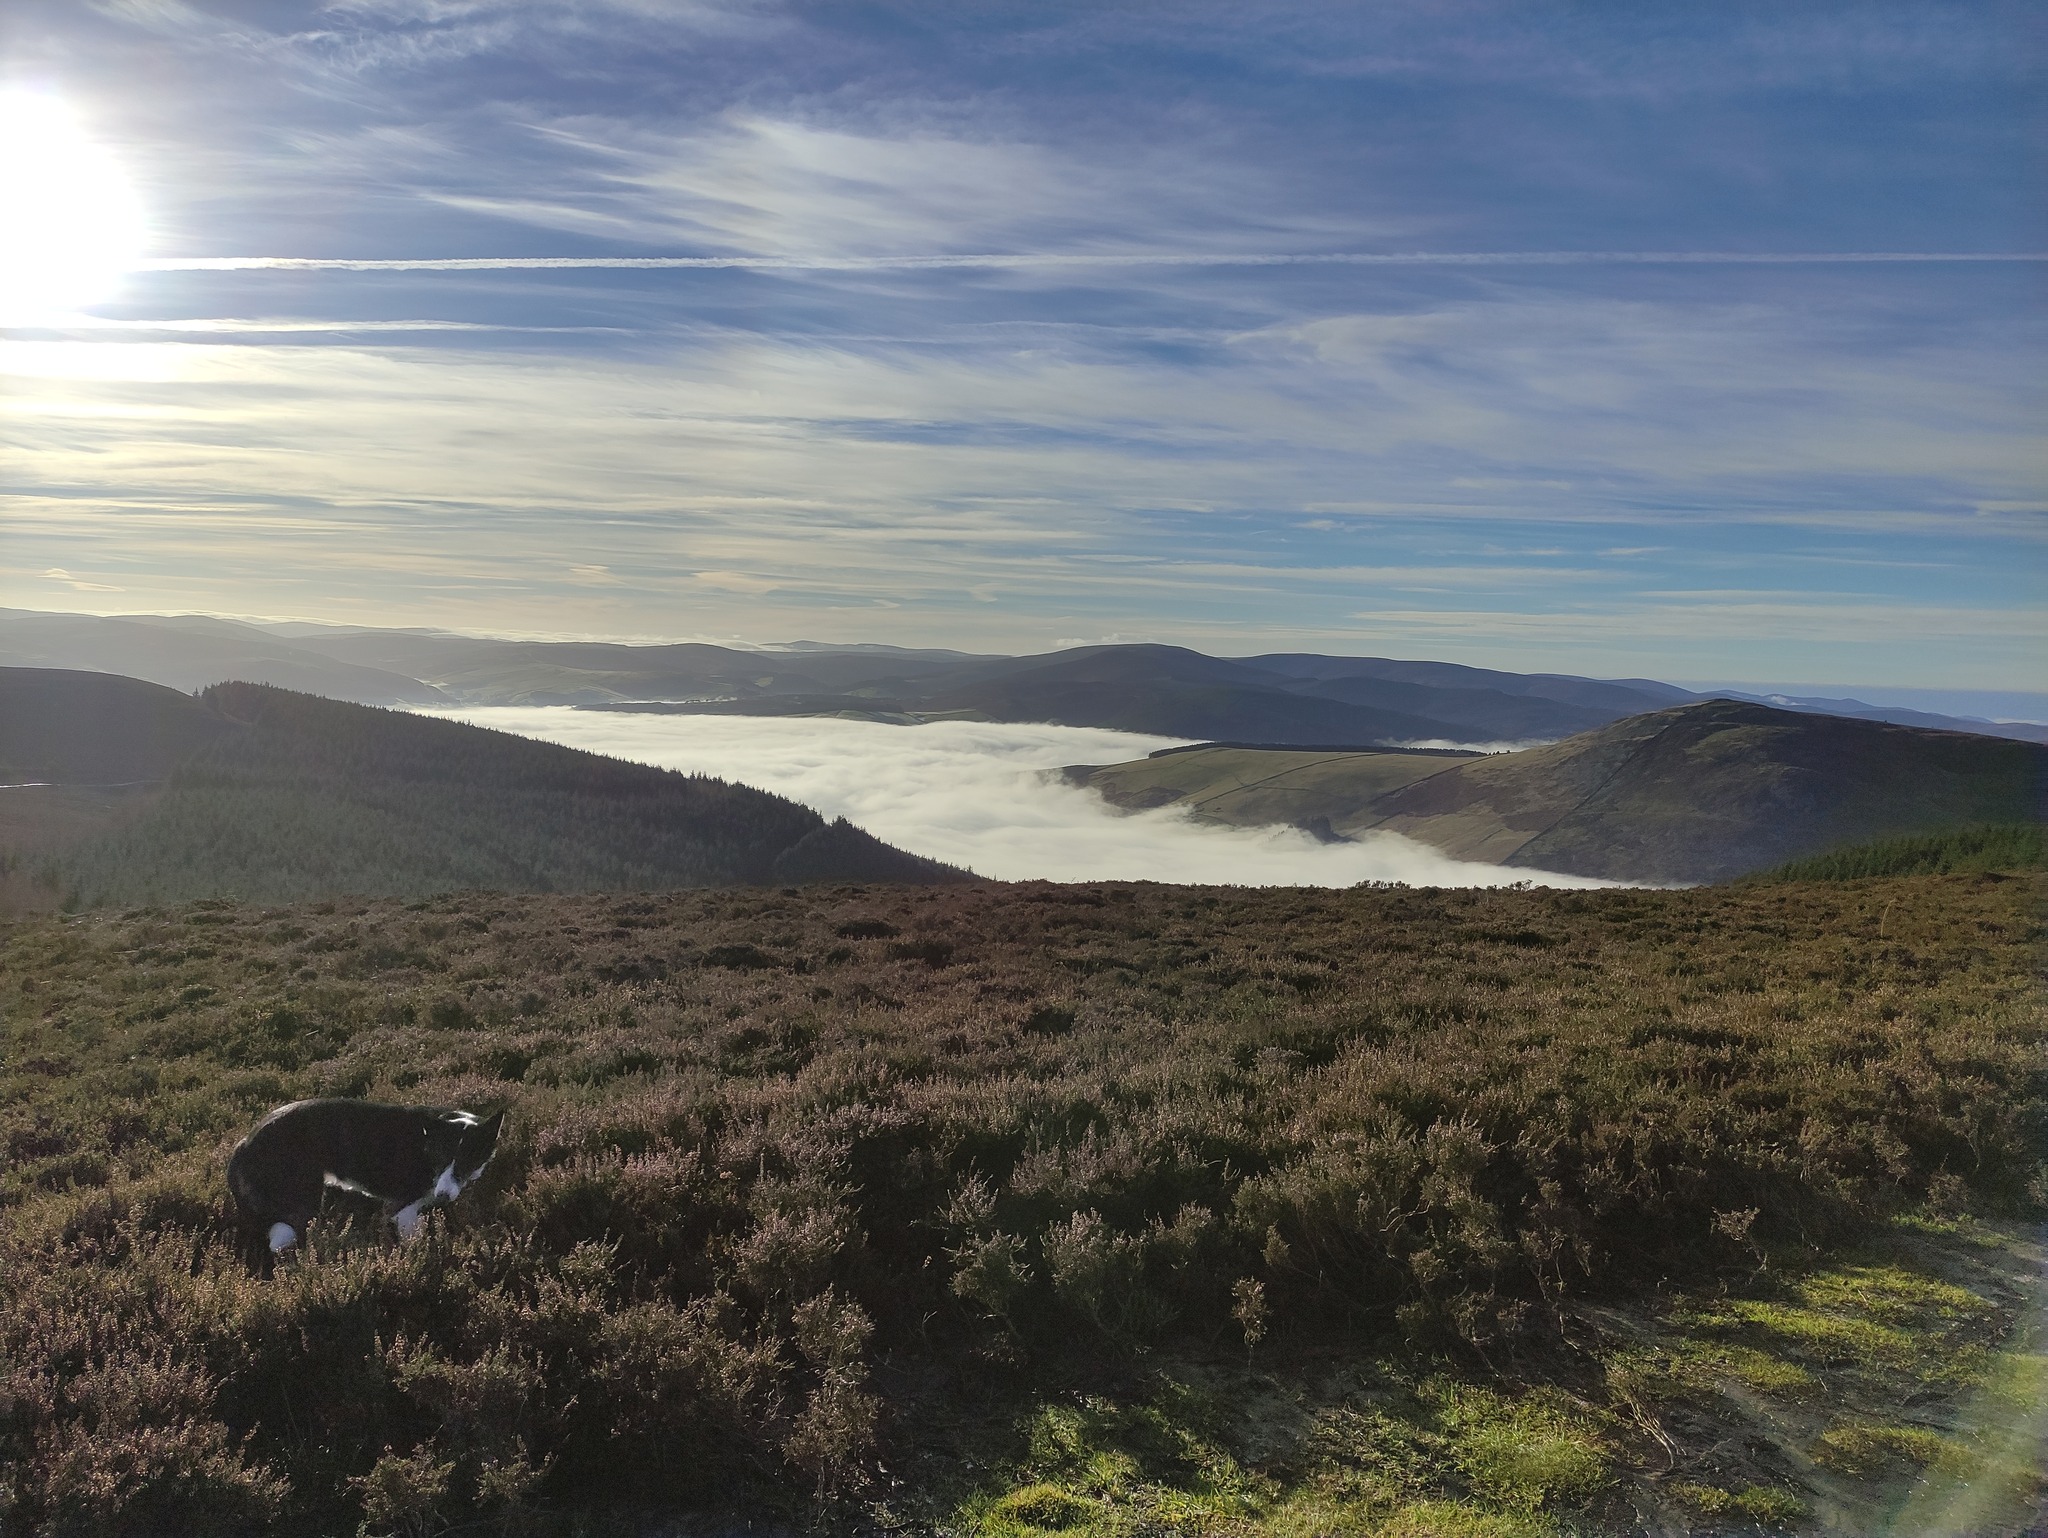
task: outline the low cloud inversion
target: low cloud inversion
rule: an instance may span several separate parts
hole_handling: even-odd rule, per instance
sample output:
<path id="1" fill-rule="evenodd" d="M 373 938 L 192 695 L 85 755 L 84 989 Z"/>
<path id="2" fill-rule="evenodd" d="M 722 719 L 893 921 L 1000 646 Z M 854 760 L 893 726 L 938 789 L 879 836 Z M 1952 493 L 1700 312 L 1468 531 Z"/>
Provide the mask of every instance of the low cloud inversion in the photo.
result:
<path id="1" fill-rule="evenodd" d="M 1053 725 L 946 722 L 910 727 L 828 718 L 771 718 L 595 712 L 563 707 L 472 707 L 435 714 L 637 762 L 711 775 L 792 797 L 828 816 L 842 816 L 898 847 L 999 879 L 1128 880 L 1255 885 L 1347 886 L 1370 880 L 1437 886 L 1495 886 L 1527 881 L 1553 886 L 1596 887 L 1614 884 L 1587 878 L 1457 861 L 1392 832 L 1357 843 L 1327 845 L 1292 829 L 1240 830 L 1205 826 L 1170 808 L 1126 815 L 1046 772 L 1068 764 L 1118 762 L 1178 744 L 1180 739 Z"/>

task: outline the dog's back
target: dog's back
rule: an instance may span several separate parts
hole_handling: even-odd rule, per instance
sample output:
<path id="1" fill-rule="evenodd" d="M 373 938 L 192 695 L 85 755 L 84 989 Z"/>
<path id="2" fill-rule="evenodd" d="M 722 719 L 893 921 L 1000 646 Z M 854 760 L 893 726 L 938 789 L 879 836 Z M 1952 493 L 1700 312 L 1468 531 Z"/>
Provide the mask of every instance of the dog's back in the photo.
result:
<path id="1" fill-rule="evenodd" d="M 235 1150 L 228 1165 L 229 1186 L 248 1209 L 257 1213 L 283 1193 L 278 1185 L 293 1183 L 311 1169 L 319 1182 L 328 1179 L 387 1199 L 432 1181 L 426 1138 L 435 1123 L 464 1113 L 343 1099 L 316 1099 L 291 1103 L 267 1114 Z"/>
<path id="2" fill-rule="evenodd" d="M 489 1159 L 500 1117 L 481 1123 L 472 1113 L 452 1109 L 402 1106 L 343 1099 L 318 1099 L 292 1103 L 268 1113 L 230 1155 L 226 1173 L 230 1191 L 244 1212 L 268 1229 L 269 1247 L 274 1253 L 294 1245 L 318 1209 L 327 1184 L 349 1189 L 402 1208 L 400 1230 L 409 1233 L 421 1210 L 432 1201 L 452 1199 Z"/>

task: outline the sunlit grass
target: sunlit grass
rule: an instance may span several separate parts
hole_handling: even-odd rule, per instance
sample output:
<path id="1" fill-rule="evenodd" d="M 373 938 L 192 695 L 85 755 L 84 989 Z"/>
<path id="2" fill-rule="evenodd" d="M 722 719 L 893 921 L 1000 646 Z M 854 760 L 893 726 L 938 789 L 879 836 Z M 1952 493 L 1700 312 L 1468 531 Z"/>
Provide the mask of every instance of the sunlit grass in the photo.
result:
<path id="1" fill-rule="evenodd" d="M 1805 1502 L 1788 1490 L 1777 1487 L 1750 1484 L 1735 1490 L 1681 1481 L 1667 1487 L 1668 1493 L 1683 1505 L 1708 1518 L 1752 1522 L 1771 1530 L 1793 1529 L 1804 1525 L 1812 1515 Z"/>
<path id="2" fill-rule="evenodd" d="M 1811 1454 L 1823 1467 L 1863 1477 L 1876 1477 L 1901 1464 L 1934 1469 L 1968 1478 L 1978 1470 L 1979 1459 L 1954 1439 L 1923 1427 L 1884 1422 L 1854 1421 L 1832 1427 L 1820 1437 Z"/>

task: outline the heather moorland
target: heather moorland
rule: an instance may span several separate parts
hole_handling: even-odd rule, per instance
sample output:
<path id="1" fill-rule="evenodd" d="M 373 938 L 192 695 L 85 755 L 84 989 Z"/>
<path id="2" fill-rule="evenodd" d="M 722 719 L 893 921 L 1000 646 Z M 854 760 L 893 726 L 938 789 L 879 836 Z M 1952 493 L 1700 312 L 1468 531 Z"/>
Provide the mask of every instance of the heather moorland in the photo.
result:
<path id="1" fill-rule="evenodd" d="M 1130 885 L 843 886 L 584 896 L 475 894 L 261 908 L 220 903 L 20 920 L 0 948 L 6 1039 L 0 1189 L 0 1498 L 9 1530 L 63 1533 L 620 1531 L 680 1510 L 830 1526 L 978 1533 L 1521 1534 L 1870 1529 L 1909 1502 L 1968 1498 L 1992 1532 L 2038 1504 L 2038 1349 L 2025 1332 L 2048 1128 L 2034 881 L 1984 873 L 1670 891 L 1237 890 Z M 403 1248 L 368 1205 L 337 1192 L 305 1257 L 255 1275 L 220 1178 L 226 1150 L 264 1108 L 311 1093 L 509 1108 L 505 1148 L 480 1187 Z"/>

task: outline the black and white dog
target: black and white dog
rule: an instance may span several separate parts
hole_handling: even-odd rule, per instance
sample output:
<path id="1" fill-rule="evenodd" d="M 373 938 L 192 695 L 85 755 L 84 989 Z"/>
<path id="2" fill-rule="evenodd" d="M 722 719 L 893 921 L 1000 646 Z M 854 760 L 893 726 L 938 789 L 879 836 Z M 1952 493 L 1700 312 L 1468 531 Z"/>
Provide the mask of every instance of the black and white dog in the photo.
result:
<path id="1" fill-rule="evenodd" d="M 431 1207 L 453 1201 L 482 1171 L 494 1153 L 504 1111 L 483 1119 L 460 1109 L 390 1105 L 343 1099 L 317 1099 L 288 1104 L 267 1114 L 234 1150 L 227 1164 L 227 1183 L 241 1209 L 267 1230 L 269 1250 L 275 1256 L 297 1244 L 318 1209 L 325 1186 L 334 1186 L 382 1200 L 402 1239 L 410 1239 Z"/>

